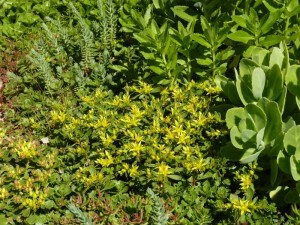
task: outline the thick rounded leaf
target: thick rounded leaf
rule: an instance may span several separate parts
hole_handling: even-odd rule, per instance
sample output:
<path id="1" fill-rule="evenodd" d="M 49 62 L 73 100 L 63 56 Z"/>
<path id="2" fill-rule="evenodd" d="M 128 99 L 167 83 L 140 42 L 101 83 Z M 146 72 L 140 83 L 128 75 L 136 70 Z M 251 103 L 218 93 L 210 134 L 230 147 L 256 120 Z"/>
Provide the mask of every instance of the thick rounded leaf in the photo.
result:
<path id="1" fill-rule="evenodd" d="M 300 127 L 299 125 L 293 127 L 288 130 L 284 137 L 284 147 L 286 152 L 291 156 L 295 154 L 300 154 Z"/>
<path id="2" fill-rule="evenodd" d="M 296 96 L 296 103 L 300 111 L 300 97 Z"/>
<path id="3" fill-rule="evenodd" d="M 236 148 L 230 143 L 229 142 L 226 146 L 222 147 L 221 146 L 221 150 L 220 152 L 222 156 L 230 160 L 235 161 L 239 161 L 243 155 L 244 154 L 244 150 L 241 150 Z"/>
<path id="4" fill-rule="evenodd" d="M 281 115 L 283 115 L 285 107 L 287 93 L 287 89 L 285 85 L 282 90 L 281 94 L 278 99 L 277 101 L 279 109 L 281 113 Z"/>
<path id="5" fill-rule="evenodd" d="M 251 53 L 252 59 L 252 60 L 260 66 L 264 64 L 265 66 L 269 60 L 268 57 L 269 51 L 263 48 L 259 47 L 254 47 Z"/>
<path id="6" fill-rule="evenodd" d="M 257 99 L 257 100 L 261 98 L 263 93 L 266 81 L 266 76 L 264 72 L 261 68 L 256 68 L 253 70 L 252 77 L 252 92 L 255 99 Z"/>
<path id="7" fill-rule="evenodd" d="M 233 104 L 238 105 L 242 104 L 240 99 L 238 95 L 234 81 L 229 79 L 226 77 L 222 75 L 217 75 L 215 79 L 216 84 L 221 88 L 225 95 Z"/>
<path id="8" fill-rule="evenodd" d="M 249 59 L 241 59 L 239 66 L 239 76 L 242 77 L 247 76 L 245 75 L 251 76 L 254 69 L 260 66 L 255 62 Z"/>
<path id="9" fill-rule="evenodd" d="M 263 109 L 266 115 L 267 121 L 265 129 L 264 140 L 266 144 L 266 145 L 276 138 L 282 134 L 282 124 L 281 113 L 280 111 L 277 103 L 269 100 L 265 98 L 263 98 L 258 102 L 258 106 Z"/>
<path id="10" fill-rule="evenodd" d="M 246 117 L 246 114 L 243 108 L 231 108 L 233 109 L 229 109 L 226 114 L 226 123 L 228 128 L 230 129 L 234 126 L 238 126 L 238 125 L 242 119 Z"/>
<path id="11" fill-rule="evenodd" d="M 288 68 L 285 81 L 287 85 L 289 91 L 293 94 L 299 97 L 300 97 L 300 65 L 293 65 Z"/>
<path id="12" fill-rule="evenodd" d="M 253 125 L 254 124 L 257 132 L 265 127 L 266 125 L 267 120 L 266 115 L 261 108 L 254 104 L 248 104 L 245 108 L 246 113 L 247 113 L 249 118 L 253 121 Z"/>
<path id="13" fill-rule="evenodd" d="M 277 163 L 279 167 L 283 172 L 287 174 L 291 174 L 290 161 L 289 157 L 284 154 L 283 151 L 279 151 L 279 153 L 277 157 Z"/>
<path id="14" fill-rule="evenodd" d="M 244 143 L 248 142 L 250 141 L 255 142 L 255 140 L 256 132 L 252 130 L 251 130 L 246 129 L 242 131 L 241 134 L 241 138 Z"/>
<path id="15" fill-rule="evenodd" d="M 236 86 L 238 94 L 244 106 L 250 103 L 256 102 L 256 100 L 253 95 L 251 88 L 251 86 L 244 81 L 239 79 L 237 79 L 236 82 Z"/>
<path id="16" fill-rule="evenodd" d="M 290 190 L 286 195 L 285 194 L 284 201 L 287 203 L 291 204 L 300 203 L 300 197 L 296 189 L 294 189 Z"/>
<path id="17" fill-rule="evenodd" d="M 241 137 L 241 133 L 238 128 L 239 127 L 235 126 L 230 130 L 230 136 L 231 142 L 233 145 L 235 147 L 239 149 L 243 149 L 243 146 L 244 142 L 243 142 Z"/>
<path id="18" fill-rule="evenodd" d="M 261 150 L 262 149 L 258 149 L 263 145 L 265 145 L 263 141 L 264 134 L 265 128 L 264 128 L 260 130 L 259 130 L 256 137 L 257 149 Z"/>
<path id="19" fill-rule="evenodd" d="M 290 116 L 286 118 L 285 118 L 283 122 L 283 130 L 285 133 L 290 129 L 295 126 L 296 126 L 296 123 L 294 119 L 292 119 L 294 118 Z"/>
<path id="20" fill-rule="evenodd" d="M 297 159 L 295 155 L 294 155 L 290 157 L 290 162 L 291 172 L 292 176 L 295 181 L 299 181 L 300 179 L 300 161 L 298 160 Z"/>
<path id="21" fill-rule="evenodd" d="M 276 64 L 273 66 L 272 66 L 270 70 L 266 72 L 266 84 L 264 90 L 263 96 L 271 100 L 275 100 L 279 97 L 282 92 L 283 88 L 283 84 L 284 78 L 278 65 Z"/>
<path id="22" fill-rule="evenodd" d="M 270 162 L 270 167 L 271 171 L 270 182 L 272 186 L 274 185 L 277 179 L 278 173 L 278 166 L 276 160 L 277 159 L 271 159 Z"/>
<path id="23" fill-rule="evenodd" d="M 284 58 L 284 54 L 283 54 L 282 50 L 278 49 L 280 48 L 274 47 L 270 56 L 269 67 L 271 68 L 276 64 L 280 67 L 278 68 L 282 68 Z"/>
<path id="24" fill-rule="evenodd" d="M 254 148 L 249 148 L 251 149 L 247 149 L 243 155 L 240 160 L 240 162 L 245 164 L 248 163 L 252 162 L 257 159 L 259 155 L 260 155 L 262 151 L 258 151 Z"/>

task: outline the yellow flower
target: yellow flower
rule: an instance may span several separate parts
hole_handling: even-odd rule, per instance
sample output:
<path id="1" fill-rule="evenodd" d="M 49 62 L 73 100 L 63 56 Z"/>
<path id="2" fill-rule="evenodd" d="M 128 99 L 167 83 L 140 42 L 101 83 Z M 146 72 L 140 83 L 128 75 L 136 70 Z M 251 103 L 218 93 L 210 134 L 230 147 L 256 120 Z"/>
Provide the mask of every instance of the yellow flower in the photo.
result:
<path id="1" fill-rule="evenodd" d="M 110 146 L 115 141 L 116 137 L 117 136 L 112 135 L 114 136 L 111 136 L 107 134 L 103 135 L 100 136 L 100 137 L 102 141 L 103 146 L 106 147 Z"/>
<path id="2" fill-rule="evenodd" d="M 34 142 L 28 141 L 29 142 L 23 141 L 21 139 L 21 142 L 20 140 L 14 150 L 18 155 L 21 159 L 27 158 L 27 159 L 35 157 L 38 153 L 37 153 L 35 144 L 32 143 Z"/>
<path id="3" fill-rule="evenodd" d="M 241 215 L 243 215 L 247 212 L 251 212 L 250 208 L 253 207 L 254 203 L 247 200 L 244 200 L 240 199 L 236 201 L 235 200 L 232 204 L 232 207 L 239 210 Z"/>
<path id="4" fill-rule="evenodd" d="M 158 177 L 159 175 L 160 179 L 165 179 L 170 173 L 171 175 L 170 169 L 169 171 L 170 167 L 163 162 L 158 166 Z"/>
<path id="5" fill-rule="evenodd" d="M 60 111 L 56 112 L 58 111 L 51 111 L 50 113 L 51 119 L 54 123 L 58 122 L 63 123 L 65 121 L 67 116 L 64 112 Z"/>
<path id="6" fill-rule="evenodd" d="M 241 189 L 245 191 L 250 188 L 250 187 L 252 183 L 252 176 L 251 176 L 247 174 L 245 175 L 241 175 L 239 176 Z"/>
<path id="7" fill-rule="evenodd" d="M 2 187 L 4 188 L 0 188 L 0 199 L 4 199 L 8 197 L 9 195 L 8 190 L 7 192 L 6 188 Z"/>
<path id="8" fill-rule="evenodd" d="M 139 172 L 138 174 L 138 169 L 139 167 L 135 165 L 133 165 L 132 168 L 129 169 L 129 173 L 130 177 L 134 178 L 134 177 L 138 176 Z"/>
<path id="9" fill-rule="evenodd" d="M 141 144 L 141 142 L 136 143 L 135 141 L 134 143 L 132 143 L 130 147 L 131 147 L 130 150 L 131 151 L 133 156 L 135 156 L 139 157 L 141 153 L 141 152 L 144 148 Z"/>
<path id="10" fill-rule="evenodd" d="M 106 158 L 102 158 L 95 161 L 100 164 L 102 165 L 100 166 L 107 167 L 111 165 L 114 164 L 114 160 L 113 158 L 108 151 L 105 151 L 105 154 Z M 104 156 L 103 152 L 101 155 Z"/>
<path id="11" fill-rule="evenodd" d="M 94 105 L 95 103 L 95 98 L 92 96 L 84 96 L 80 98 L 82 99 L 81 100 L 85 103 L 89 105 Z"/>

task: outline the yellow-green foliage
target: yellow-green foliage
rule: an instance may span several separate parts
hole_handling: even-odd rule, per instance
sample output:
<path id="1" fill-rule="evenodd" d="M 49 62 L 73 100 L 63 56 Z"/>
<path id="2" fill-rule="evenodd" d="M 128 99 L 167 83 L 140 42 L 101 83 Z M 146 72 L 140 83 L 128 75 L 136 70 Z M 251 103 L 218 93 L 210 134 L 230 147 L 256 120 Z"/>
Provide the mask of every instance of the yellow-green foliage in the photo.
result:
<path id="1" fill-rule="evenodd" d="M 214 159 L 205 156 L 205 152 L 210 146 L 212 142 L 218 139 L 227 132 L 221 128 L 222 121 L 219 114 L 207 112 L 211 98 L 210 93 L 218 90 L 207 83 L 198 84 L 191 82 L 185 89 L 177 87 L 167 88 L 157 97 L 151 96 L 152 89 L 150 85 L 141 82 L 139 86 L 126 87 L 122 95 L 113 96 L 109 92 L 99 89 L 90 95 L 81 95 L 78 108 L 83 108 L 84 112 L 73 112 L 66 107 L 61 109 L 55 108 L 50 112 L 51 118 L 49 122 L 52 129 L 60 129 L 63 138 L 74 142 L 73 146 L 65 150 L 71 152 L 74 156 L 85 158 L 89 163 L 77 169 L 75 179 L 87 185 L 96 185 L 108 172 L 125 178 L 162 182 L 178 175 L 186 175 L 192 172 L 200 173 L 205 171 L 214 165 Z M 96 168 L 95 174 L 89 174 L 90 167 Z M 205 92 L 203 96 L 195 93 Z M 103 170 L 109 168 L 111 170 Z"/>

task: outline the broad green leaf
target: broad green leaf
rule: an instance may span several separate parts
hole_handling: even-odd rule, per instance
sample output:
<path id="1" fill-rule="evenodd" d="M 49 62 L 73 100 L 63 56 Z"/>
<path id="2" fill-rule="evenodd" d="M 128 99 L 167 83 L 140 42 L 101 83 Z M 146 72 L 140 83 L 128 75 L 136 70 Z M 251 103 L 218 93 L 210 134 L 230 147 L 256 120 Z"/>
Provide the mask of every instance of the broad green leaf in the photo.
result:
<path id="1" fill-rule="evenodd" d="M 196 60 L 199 65 L 201 65 L 208 66 L 212 64 L 213 63 L 211 59 L 209 58 L 207 58 L 203 59 L 199 58 L 197 59 Z"/>
<path id="2" fill-rule="evenodd" d="M 296 96 L 296 103 L 298 107 L 299 111 L 300 109 L 300 97 Z"/>
<path id="3" fill-rule="evenodd" d="M 211 48 L 211 44 L 207 41 L 206 41 L 204 36 L 198 33 L 193 33 L 195 34 L 191 34 L 192 41 L 193 40 L 197 42 L 197 43 L 205 47 L 210 48 Z"/>
<path id="4" fill-rule="evenodd" d="M 200 17 L 202 29 L 205 31 L 210 29 L 210 25 L 206 18 L 205 17 L 201 15 L 201 17 Z"/>
<path id="5" fill-rule="evenodd" d="M 246 21 L 248 20 L 247 16 L 245 15 L 233 15 L 232 18 L 232 20 L 238 24 L 240 26 L 246 29 L 248 29 Z"/>
<path id="6" fill-rule="evenodd" d="M 240 99 L 238 95 L 238 93 L 236 89 L 236 86 L 233 80 L 231 80 L 226 77 L 221 75 L 217 75 L 215 78 L 215 81 L 218 86 L 222 89 L 225 95 L 233 104 L 238 105 L 242 104 Z"/>
<path id="7" fill-rule="evenodd" d="M 271 68 L 276 64 L 280 67 L 278 68 L 282 68 L 283 63 L 284 59 L 284 55 L 281 49 L 280 49 L 276 47 L 275 48 L 274 47 L 270 56 L 269 67 Z"/>
<path id="8" fill-rule="evenodd" d="M 236 148 L 230 143 L 229 143 L 223 147 L 222 146 L 220 152 L 222 156 L 230 160 L 235 161 L 239 161 L 242 156 L 243 156 L 244 152 L 244 150 L 241 150 Z"/>
<path id="9" fill-rule="evenodd" d="M 157 66 L 150 66 L 149 68 L 155 73 L 159 75 L 161 75 L 165 73 L 165 71 L 159 67 Z"/>
<path id="10" fill-rule="evenodd" d="M 270 12 L 270 13 L 267 20 L 262 24 L 260 25 L 261 33 L 261 34 L 265 34 L 269 32 L 273 26 L 278 20 L 280 17 L 282 13 L 282 11 L 280 10 L 278 10 L 274 12 Z"/>
<path id="11" fill-rule="evenodd" d="M 251 60 L 247 59 L 243 59 L 240 61 L 239 68 L 239 76 L 243 78 L 243 77 L 248 75 L 249 77 L 251 76 L 254 69 L 260 66 L 255 62 Z M 249 84 L 251 84 L 251 81 L 249 81 Z"/>
<path id="12" fill-rule="evenodd" d="M 284 144 L 285 150 L 290 156 L 296 154 L 300 154 L 300 125 L 292 127 L 288 130 L 284 137 Z"/>
<path id="13" fill-rule="evenodd" d="M 236 84 L 237 94 L 238 92 L 239 97 L 244 105 L 255 102 L 255 99 L 252 92 L 251 87 L 250 85 L 243 80 L 242 80 L 237 77 Z M 236 75 L 237 73 L 235 69 Z"/>
<path id="14" fill-rule="evenodd" d="M 266 60 L 268 60 L 268 57 L 269 51 L 263 48 L 259 47 L 254 47 L 252 50 L 251 54 L 252 60 L 260 66 L 266 63 Z"/>
<path id="15" fill-rule="evenodd" d="M 290 162 L 291 172 L 292 176 L 295 181 L 299 181 L 300 179 L 300 163 L 296 158 L 294 155 L 292 156 L 290 156 Z"/>
<path id="16" fill-rule="evenodd" d="M 291 174 L 290 162 L 289 157 L 285 156 L 286 155 L 282 152 L 284 151 L 279 151 L 277 158 L 277 163 L 279 167 L 283 172 L 287 174 Z"/>
<path id="17" fill-rule="evenodd" d="M 300 97 L 300 65 L 293 65 L 289 67 L 287 72 L 285 81 L 287 85 L 288 90 L 293 94 Z"/>
<path id="18" fill-rule="evenodd" d="M 271 68 L 271 69 L 266 72 L 266 79 L 267 81 L 264 89 L 263 96 L 271 100 L 276 100 L 280 95 L 282 93 L 283 87 L 284 78 L 278 65 L 279 64 L 274 64 Z"/>
<path id="19" fill-rule="evenodd" d="M 256 105 L 254 104 L 247 104 L 245 108 L 245 112 L 248 113 L 248 117 L 252 120 L 254 125 L 255 125 L 256 130 L 255 131 L 257 132 L 264 128 L 266 125 L 267 120 L 266 115 L 262 109 Z"/>
<path id="20" fill-rule="evenodd" d="M 176 16 L 177 15 L 180 18 L 188 22 L 190 22 L 194 20 L 196 20 L 196 16 L 192 16 L 185 12 L 185 10 L 186 10 L 190 7 L 186 6 L 176 6 L 172 8 L 172 10 Z"/>
<path id="21" fill-rule="evenodd" d="M 242 108 L 231 108 L 233 109 L 229 109 L 226 114 L 226 123 L 228 128 L 230 129 L 234 126 L 237 126 L 240 122 L 246 115 L 244 109 Z"/>
<path id="22" fill-rule="evenodd" d="M 243 144 L 244 144 L 241 137 L 241 133 L 237 126 L 235 126 L 231 128 L 230 132 L 230 136 L 231 142 L 234 147 L 239 149 L 243 149 Z"/>
<path id="23" fill-rule="evenodd" d="M 153 39 L 144 34 L 140 33 L 135 33 L 133 34 L 135 39 L 139 41 L 141 43 L 145 43 L 153 45 L 152 42 L 153 44 Z"/>
<path id="24" fill-rule="evenodd" d="M 150 20 L 152 16 L 152 14 L 153 6 L 150 4 L 149 4 L 146 11 L 144 16 L 145 24 L 148 25 Z"/>
<path id="25" fill-rule="evenodd" d="M 264 142 L 267 144 L 273 140 L 280 135 L 281 135 L 282 131 L 282 126 L 281 113 L 279 109 L 278 104 L 275 102 L 269 102 L 264 109 L 265 115 L 266 113 L 267 123 L 265 129 Z"/>
<path id="26" fill-rule="evenodd" d="M 178 175 L 168 175 L 168 179 L 169 178 L 173 180 L 179 181 L 182 180 L 182 177 Z"/>
<path id="27" fill-rule="evenodd" d="M 270 162 L 270 167 L 271 171 L 270 182 L 272 186 L 274 185 L 277 179 L 278 173 L 278 166 L 276 160 L 277 159 L 271 159 Z"/>
<path id="28" fill-rule="evenodd" d="M 255 99 L 259 100 L 262 96 L 264 89 L 266 81 L 266 77 L 264 71 L 260 68 L 256 68 L 253 70 L 252 77 L 252 92 Z"/>
<path id="29" fill-rule="evenodd" d="M 268 48 L 268 47 L 276 45 L 282 41 L 285 40 L 285 37 L 283 36 L 270 34 L 270 35 L 265 36 L 260 38 L 259 41 L 259 43 L 260 45 Z"/>
<path id="30" fill-rule="evenodd" d="M 259 130 L 256 136 L 256 146 L 257 144 L 256 148 L 259 150 L 263 150 L 265 147 L 264 141 L 263 140 L 265 128 L 264 128 L 260 130 Z"/>
<path id="31" fill-rule="evenodd" d="M 241 138 L 244 143 L 251 141 L 253 142 L 255 141 L 255 137 L 257 133 L 258 132 L 256 132 L 252 130 L 251 130 L 246 129 L 242 131 L 241 134 Z"/>
<path id="32" fill-rule="evenodd" d="M 288 192 L 285 196 L 284 199 L 284 201 L 287 203 L 291 204 L 300 203 L 300 197 L 296 189 L 293 189 L 289 191 Z"/>
<path id="33" fill-rule="evenodd" d="M 248 149 L 247 149 L 243 155 L 240 160 L 241 163 L 246 164 L 252 162 L 257 159 L 259 155 L 260 155 L 262 151 L 258 151 L 254 148 L 250 148 Z"/>
<path id="34" fill-rule="evenodd" d="M 1 214 L 0 217 L 0 225 L 8 225 L 8 221 L 5 215 L 3 214 Z"/>
<path id="35" fill-rule="evenodd" d="M 282 90 L 281 95 L 280 94 L 278 101 L 277 99 L 278 106 L 280 110 L 282 115 L 283 115 L 285 107 L 287 93 L 287 89 L 285 85 Z"/>
<path id="36" fill-rule="evenodd" d="M 250 40 L 254 40 L 255 39 L 252 35 L 247 32 L 240 30 L 238 31 L 237 31 L 228 35 L 228 38 L 234 41 L 241 42 L 245 44 L 247 44 Z"/>
<path id="37" fill-rule="evenodd" d="M 25 12 L 21 14 L 20 15 L 17 19 L 18 22 L 21 22 L 27 25 L 31 25 L 37 21 L 40 20 L 40 17 L 36 15 L 32 14 L 34 13 Z"/>
<path id="38" fill-rule="evenodd" d="M 295 126 L 296 126 L 296 123 L 294 119 L 292 119 L 294 118 L 290 116 L 288 117 L 284 120 L 283 127 L 285 133 L 290 129 Z"/>

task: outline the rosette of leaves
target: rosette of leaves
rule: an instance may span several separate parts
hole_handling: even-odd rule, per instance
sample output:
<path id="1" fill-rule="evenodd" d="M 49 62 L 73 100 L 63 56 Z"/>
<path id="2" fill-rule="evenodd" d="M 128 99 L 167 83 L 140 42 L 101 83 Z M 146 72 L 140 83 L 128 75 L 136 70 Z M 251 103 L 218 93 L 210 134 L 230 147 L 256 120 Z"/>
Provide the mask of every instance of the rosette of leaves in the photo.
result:
<path id="1" fill-rule="evenodd" d="M 234 108 L 227 110 L 226 119 L 227 126 L 230 130 L 230 135 L 231 143 L 222 149 L 222 153 L 227 157 L 233 160 L 238 160 L 243 163 L 248 163 L 257 159 L 259 155 L 276 155 L 282 146 L 282 124 L 280 111 L 277 103 L 264 98 L 262 98 L 257 104 L 251 103 L 242 108 Z"/>
<path id="2" fill-rule="evenodd" d="M 235 70 L 236 81 L 235 82 L 224 76 L 217 76 L 216 79 L 217 84 L 221 87 L 224 93 L 234 104 L 239 105 L 242 103 L 245 107 L 248 104 L 257 102 L 264 97 L 270 100 L 278 103 L 281 112 L 283 112 L 287 91 L 284 82 L 284 77 L 288 64 L 282 50 L 278 48 L 273 48 L 272 53 L 264 49 L 255 47 L 252 51 L 252 59 L 242 59 L 239 65 L 239 71 Z"/>

